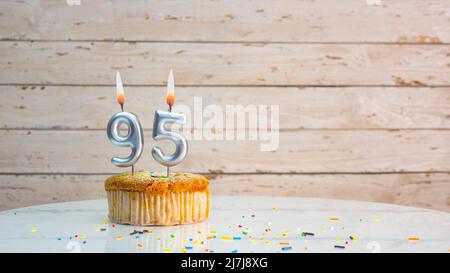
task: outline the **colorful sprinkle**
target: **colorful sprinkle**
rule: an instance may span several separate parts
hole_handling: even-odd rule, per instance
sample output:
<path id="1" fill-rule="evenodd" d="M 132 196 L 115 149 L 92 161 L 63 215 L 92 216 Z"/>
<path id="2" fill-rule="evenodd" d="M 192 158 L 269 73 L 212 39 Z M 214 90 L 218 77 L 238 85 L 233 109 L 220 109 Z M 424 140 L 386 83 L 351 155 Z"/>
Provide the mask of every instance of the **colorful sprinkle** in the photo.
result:
<path id="1" fill-rule="evenodd" d="M 421 239 L 418 237 L 409 237 L 408 240 L 411 241 L 418 241 Z"/>
<path id="2" fill-rule="evenodd" d="M 335 245 L 334 248 L 345 249 L 345 246 L 337 245 Z"/>
<path id="3" fill-rule="evenodd" d="M 337 221 L 340 219 L 336 217 L 332 217 L 330 218 L 329 219 L 329 220 L 333 221 Z"/>
<path id="4" fill-rule="evenodd" d="M 187 250 L 191 250 L 194 248 L 191 246 L 185 246 L 185 249 Z"/>
<path id="5" fill-rule="evenodd" d="M 115 239 L 119 240 L 123 239 L 123 236 L 119 235 L 115 237 L 117 238 Z"/>
<path id="6" fill-rule="evenodd" d="M 235 249 L 230 252 L 232 253 L 237 253 L 238 251 L 239 250 Z"/>
<path id="7" fill-rule="evenodd" d="M 33 227 L 31 230 L 31 232 L 34 232 L 32 233 L 37 232 L 37 228 Z"/>
<path id="8" fill-rule="evenodd" d="M 171 248 L 163 248 L 163 251 L 166 252 L 171 252 L 174 250 Z"/>
<path id="9" fill-rule="evenodd" d="M 232 240 L 241 240 L 241 237 L 237 236 L 232 238 L 234 239 Z"/>
<path id="10" fill-rule="evenodd" d="M 220 236 L 220 239 L 227 240 L 232 240 L 234 239 L 230 236 Z"/>
<path id="11" fill-rule="evenodd" d="M 292 249 L 292 247 L 290 246 L 286 246 L 288 247 L 282 247 L 281 250 L 283 251 L 287 251 Z"/>

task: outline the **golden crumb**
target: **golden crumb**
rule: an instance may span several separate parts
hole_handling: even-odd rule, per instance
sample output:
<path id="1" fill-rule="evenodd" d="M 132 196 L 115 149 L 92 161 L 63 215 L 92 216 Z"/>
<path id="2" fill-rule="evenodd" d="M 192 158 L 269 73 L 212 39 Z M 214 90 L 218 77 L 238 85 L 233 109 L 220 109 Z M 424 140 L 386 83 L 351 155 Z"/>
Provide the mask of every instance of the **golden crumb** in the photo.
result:
<path id="1" fill-rule="evenodd" d="M 134 176 L 127 174 L 114 175 L 107 178 L 105 182 L 105 190 L 110 191 L 145 192 L 155 194 L 165 194 L 169 192 L 188 192 L 203 191 L 207 190 L 209 183 L 209 179 L 201 175 L 188 173 L 173 173 L 168 177 L 155 175 L 147 171 L 135 172 Z"/>

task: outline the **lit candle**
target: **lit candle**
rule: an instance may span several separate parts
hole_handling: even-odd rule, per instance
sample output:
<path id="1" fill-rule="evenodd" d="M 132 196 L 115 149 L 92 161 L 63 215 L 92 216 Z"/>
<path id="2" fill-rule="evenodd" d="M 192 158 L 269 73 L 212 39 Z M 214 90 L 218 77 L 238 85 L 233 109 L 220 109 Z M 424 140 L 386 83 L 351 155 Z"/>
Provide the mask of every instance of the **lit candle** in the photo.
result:
<path id="1" fill-rule="evenodd" d="M 161 140 L 165 139 L 173 141 L 176 147 L 176 149 L 174 153 L 170 155 L 165 155 L 159 147 L 153 147 L 152 152 L 153 158 L 159 163 L 167 167 L 167 176 L 169 176 L 169 167 L 174 166 L 182 162 L 186 156 L 188 148 L 186 139 L 182 135 L 175 132 L 169 131 L 164 128 L 166 124 L 174 123 L 185 124 L 187 119 L 185 114 L 172 112 L 172 107 L 175 101 L 174 79 L 172 70 L 170 70 L 167 85 L 167 94 L 166 101 L 169 106 L 169 111 L 165 111 L 159 110 L 155 111 L 155 114 L 153 128 L 153 140 Z"/>
<path id="2" fill-rule="evenodd" d="M 142 154 L 143 146 L 144 144 L 142 127 L 136 115 L 132 113 L 123 111 L 125 99 L 124 90 L 121 78 L 119 72 L 116 73 L 116 90 L 118 103 L 120 104 L 122 112 L 116 113 L 109 121 L 107 127 L 107 134 L 110 141 L 115 145 L 121 147 L 127 147 L 131 148 L 131 152 L 129 156 L 124 158 L 114 157 L 110 160 L 112 164 L 119 167 L 132 167 L 132 174 L 134 174 L 134 165 Z M 124 124 L 128 126 L 128 131 L 127 135 L 123 136 L 120 133 L 120 126 Z"/>

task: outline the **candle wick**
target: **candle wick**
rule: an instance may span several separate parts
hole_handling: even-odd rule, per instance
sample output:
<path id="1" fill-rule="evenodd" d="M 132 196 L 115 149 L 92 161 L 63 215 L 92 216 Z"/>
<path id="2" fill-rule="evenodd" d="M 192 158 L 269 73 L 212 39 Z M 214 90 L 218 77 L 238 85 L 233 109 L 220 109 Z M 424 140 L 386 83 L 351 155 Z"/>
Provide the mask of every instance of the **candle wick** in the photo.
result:
<path id="1" fill-rule="evenodd" d="M 123 104 L 120 104 L 121 108 L 122 113 L 124 111 L 123 108 Z"/>
<path id="2" fill-rule="evenodd" d="M 171 167 L 167 166 L 167 171 L 166 175 L 167 173 L 167 178 L 169 178 L 170 172 L 170 168 Z M 169 112 L 172 112 L 172 104 L 169 104 Z"/>

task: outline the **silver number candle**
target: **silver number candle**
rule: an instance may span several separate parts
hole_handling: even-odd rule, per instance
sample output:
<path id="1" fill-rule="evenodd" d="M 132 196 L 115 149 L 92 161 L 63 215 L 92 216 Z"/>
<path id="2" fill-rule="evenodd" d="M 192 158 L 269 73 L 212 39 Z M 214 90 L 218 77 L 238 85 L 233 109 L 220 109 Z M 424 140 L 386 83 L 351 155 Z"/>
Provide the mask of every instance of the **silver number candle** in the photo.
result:
<path id="1" fill-rule="evenodd" d="M 170 155 L 165 155 L 159 147 L 152 147 L 152 155 L 155 160 L 159 163 L 165 166 L 169 167 L 177 165 L 183 161 L 187 154 L 188 147 L 186 139 L 182 135 L 175 132 L 169 131 L 164 128 L 166 124 L 174 123 L 178 123 L 182 124 L 186 123 L 186 116 L 183 114 L 157 110 L 155 114 L 153 129 L 153 139 L 157 140 L 161 140 L 165 139 L 173 141 L 175 143 L 176 149 L 174 153 Z"/>
<path id="2" fill-rule="evenodd" d="M 186 139 L 180 134 L 165 129 L 165 124 L 176 123 L 185 124 L 187 119 L 185 115 L 180 113 L 172 113 L 172 107 L 175 102 L 175 98 L 174 79 L 172 70 L 170 70 L 167 83 L 167 94 L 166 101 L 169 106 L 169 111 L 163 111 L 159 110 L 155 112 L 153 128 L 153 139 L 157 140 L 161 140 L 165 139 L 173 141 L 175 143 L 176 149 L 174 153 L 170 155 L 165 155 L 159 147 L 154 147 L 152 150 L 152 156 L 157 162 L 167 167 L 167 176 L 169 176 L 171 166 L 175 166 L 183 161 L 187 154 L 188 147 Z"/>
<path id="3" fill-rule="evenodd" d="M 116 74 L 116 86 L 117 100 L 121 107 L 122 112 L 115 114 L 109 121 L 107 127 L 107 135 L 110 141 L 115 145 L 121 147 L 127 147 L 131 148 L 131 152 L 129 156 L 124 158 L 114 157 L 111 160 L 112 164 L 119 167 L 127 167 L 132 166 L 132 174 L 134 174 L 134 165 L 140 157 L 142 153 L 144 143 L 143 140 L 143 134 L 142 127 L 136 115 L 123 111 L 123 106 L 125 101 L 125 97 L 123 85 L 119 71 Z M 128 129 L 127 135 L 123 136 L 120 133 L 120 128 L 123 124 L 127 125 Z"/>
<path id="4" fill-rule="evenodd" d="M 129 156 L 124 158 L 114 157 L 111 159 L 111 163 L 119 167 L 126 167 L 133 166 L 137 161 L 140 157 L 142 153 L 144 144 L 143 137 L 143 133 L 141 125 L 136 115 L 128 112 L 121 112 L 114 114 L 108 123 L 107 130 L 107 134 L 110 141 L 115 145 L 121 147 L 127 147 L 131 148 L 131 152 Z M 128 129 L 128 133 L 124 136 L 120 135 L 119 129 L 122 124 L 127 125 Z"/>

